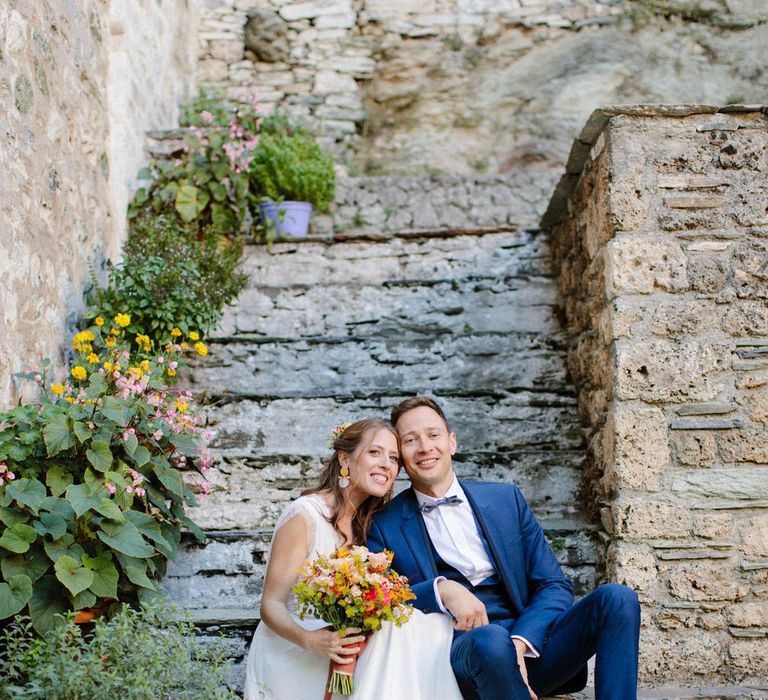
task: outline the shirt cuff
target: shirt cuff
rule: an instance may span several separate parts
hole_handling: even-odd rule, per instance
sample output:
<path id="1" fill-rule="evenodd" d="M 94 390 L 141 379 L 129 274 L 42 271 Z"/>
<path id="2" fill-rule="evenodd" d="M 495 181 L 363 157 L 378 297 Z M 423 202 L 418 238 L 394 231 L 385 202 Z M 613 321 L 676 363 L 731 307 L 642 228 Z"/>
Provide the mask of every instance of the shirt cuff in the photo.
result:
<path id="1" fill-rule="evenodd" d="M 437 603 L 440 609 L 443 613 L 447 614 L 453 618 L 451 614 L 444 605 L 440 596 L 438 589 L 438 585 L 441 581 L 448 580 L 443 576 L 439 576 L 434 579 L 433 585 L 434 595 Z"/>
<path id="2" fill-rule="evenodd" d="M 519 635 L 511 635 L 511 639 L 517 639 L 522 641 L 526 645 L 527 649 L 524 653 L 524 658 L 539 658 L 540 654 L 527 639 Z"/>

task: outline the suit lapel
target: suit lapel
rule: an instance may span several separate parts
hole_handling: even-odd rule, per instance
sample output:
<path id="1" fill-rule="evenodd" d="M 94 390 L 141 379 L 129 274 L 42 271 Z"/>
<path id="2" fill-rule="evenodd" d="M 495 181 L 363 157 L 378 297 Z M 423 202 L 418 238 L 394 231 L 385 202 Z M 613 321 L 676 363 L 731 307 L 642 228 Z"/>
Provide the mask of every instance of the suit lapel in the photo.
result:
<path id="1" fill-rule="evenodd" d="M 474 511 L 475 517 L 491 551 L 492 558 L 513 605 L 518 611 L 522 610 L 523 606 L 517 582 L 519 576 L 525 581 L 525 572 L 517 571 L 510 561 L 507 555 L 507 549 L 503 544 L 519 536 L 517 524 L 511 522 L 510 515 L 495 510 L 492 501 L 480 498 L 474 490 L 472 482 L 460 482 L 463 489 Z"/>
<path id="2" fill-rule="evenodd" d="M 406 493 L 402 506 L 402 512 L 401 531 L 422 575 L 425 580 L 436 577 L 437 573 L 436 565 L 431 553 L 430 543 L 424 522 L 418 510 L 418 504 L 411 488 Z"/>

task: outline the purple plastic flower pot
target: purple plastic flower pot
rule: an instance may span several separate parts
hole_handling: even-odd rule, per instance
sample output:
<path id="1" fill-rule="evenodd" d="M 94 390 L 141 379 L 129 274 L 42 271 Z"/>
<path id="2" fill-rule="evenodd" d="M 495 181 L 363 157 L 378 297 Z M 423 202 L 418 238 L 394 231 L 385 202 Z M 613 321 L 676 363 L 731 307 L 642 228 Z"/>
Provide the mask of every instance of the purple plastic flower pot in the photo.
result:
<path id="1" fill-rule="evenodd" d="M 266 225 L 269 220 L 273 222 L 278 233 L 283 236 L 298 237 L 306 237 L 312 208 L 311 203 L 294 201 L 285 201 L 279 204 L 268 202 L 260 203 L 259 207 L 262 219 Z"/>

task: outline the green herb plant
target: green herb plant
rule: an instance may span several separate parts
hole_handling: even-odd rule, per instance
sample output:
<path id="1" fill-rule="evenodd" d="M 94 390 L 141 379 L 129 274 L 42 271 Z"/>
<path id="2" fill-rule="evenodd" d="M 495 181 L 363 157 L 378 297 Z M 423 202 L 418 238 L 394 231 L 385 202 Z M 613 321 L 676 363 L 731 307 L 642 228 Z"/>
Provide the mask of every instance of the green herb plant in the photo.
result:
<path id="1" fill-rule="evenodd" d="M 335 194 L 335 173 L 331 157 L 324 153 L 319 146 L 311 137 L 301 134 L 289 135 L 280 134 L 263 136 L 253 153 L 250 168 L 256 191 L 261 197 L 273 201 L 307 201 L 321 211 L 327 212 Z"/>
<path id="2" fill-rule="evenodd" d="M 230 662 L 225 661 L 225 649 L 221 642 L 202 643 L 196 639 L 193 626 L 189 622 L 174 620 L 170 610 L 155 606 L 135 611 L 124 604 L 111 616 L 96 619 L 92 630 L 86 632 L 69 618 L 40 637 L 36 635 L 28 617 L 19 616 L 0 633 L 0 700 L 145 700 L 149 698 L 197 700 L 234 700 L 237 696 L 227 688 L 226 677 Z"/>

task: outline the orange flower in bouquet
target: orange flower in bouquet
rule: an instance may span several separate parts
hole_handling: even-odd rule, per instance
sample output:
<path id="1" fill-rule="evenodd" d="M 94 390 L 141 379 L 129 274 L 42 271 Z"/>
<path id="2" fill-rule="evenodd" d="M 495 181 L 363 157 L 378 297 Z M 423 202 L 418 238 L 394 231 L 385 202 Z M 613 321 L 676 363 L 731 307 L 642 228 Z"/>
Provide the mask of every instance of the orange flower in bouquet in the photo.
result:
<path id="1" fill-rule="evenodd" d="M 388 551 L 373 553 L 363 546 L 354 546 L 348 549 L 338 549 L 332 554 L 306 563 L 299 581 L 292 589 L 297 598 L 299 614 L 302 619 L 308 615 L 319 618 L 327 622 L 343 636 L 347 628 L 359 628 L 365 636 L 380 628 L 388 620 L 399 627 L 409 619 L 413 608 L 407 601 L 415 599 L 406 579 L 390 569 L 393 553 Z M 338 664 L 332 660 L 326 697 L 332 693 L 351 695 L 354 690 L 353 678 L 356 661 L 348 664 Z M 362 644 L 359 653 L 365 648 Z"/>

